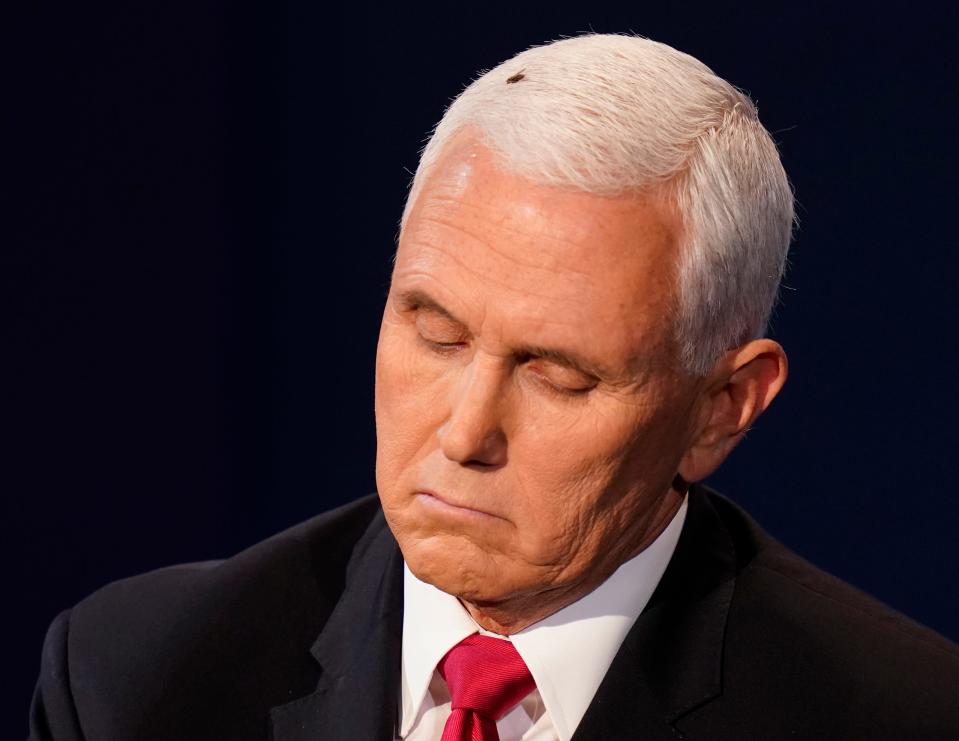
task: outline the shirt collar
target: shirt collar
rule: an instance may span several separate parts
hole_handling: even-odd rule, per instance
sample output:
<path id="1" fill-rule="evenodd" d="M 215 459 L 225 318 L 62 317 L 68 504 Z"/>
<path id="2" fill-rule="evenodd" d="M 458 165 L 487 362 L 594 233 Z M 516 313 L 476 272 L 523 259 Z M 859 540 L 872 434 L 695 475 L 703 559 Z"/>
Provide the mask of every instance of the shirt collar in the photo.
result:
<path id="1" fill-rule="evenodd" d="M 449 650 L 463 639 L 477 631 L 477 625 L 456 598 L 416 578 L 404 562 L 404 607 L 402 641 L 401 716 L 400 736 L 405 737 L 410 731 L 420 711 L 436 666 Z"/>
<path id="2" fill-rule="evenodd" d="M 688 497 L 685 497 L 675 516 L 654 542 L 636 556 L 623 564 L 602 584 L 586 596 L 510 637 L 518 652 L 529 668 L 560 741 L 568 741 L 577 727 L 628 632 L 646 605 L 664 573 L 677 544 L 686 514 Z M 437 664 L 448 651 L 463 639 L 480 629 L 457 599 L 418 579 L 404 565 L 404 618 L 403 622 L 401 696 L 402 710 L 400 736 L 407 736 L 418 716 Z"/>

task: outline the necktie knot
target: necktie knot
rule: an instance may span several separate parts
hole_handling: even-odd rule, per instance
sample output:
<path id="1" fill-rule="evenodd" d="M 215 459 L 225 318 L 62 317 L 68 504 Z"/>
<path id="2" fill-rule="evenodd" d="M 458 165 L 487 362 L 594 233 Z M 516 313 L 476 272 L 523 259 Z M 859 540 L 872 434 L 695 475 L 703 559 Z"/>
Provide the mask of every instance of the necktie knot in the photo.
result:
<path id="1" fill-rule="evenodd" d="M 535 683 L 525 663 L 510 641 L 473 634 L 452 648 L 439 663 L 438 668 L 450 689 L 452 714 L 450 721 L 458 717 L 467 722 L 471 714 L 476 713 L 478 724 L 485 732 L 481 735 L 443 735 L 443 740 L 465 738 L 497 739 L 495 723 L 535 689 Z M 448 723 L 446 731 L 453 730 Z"/>

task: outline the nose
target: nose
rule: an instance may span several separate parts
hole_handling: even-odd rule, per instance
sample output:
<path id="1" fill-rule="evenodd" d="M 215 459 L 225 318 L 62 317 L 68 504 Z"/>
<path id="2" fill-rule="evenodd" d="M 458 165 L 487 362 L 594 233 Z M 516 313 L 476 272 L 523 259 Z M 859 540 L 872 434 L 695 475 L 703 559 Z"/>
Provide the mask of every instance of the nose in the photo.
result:
<path id="1" fill-rule="evenodd" d="M 465 367 L 452 392 L 450 415 L 437 432 L 441 450 L 447 458 L 460 464 L 488 467 L 496 467 L 504 465 L 507 459 L 507 439 L 502 426 L 501 413 L 503 401 L 502 394 L 502 369 L 498 368 L 495 362 L 485 362 L 475 356 L 471 363 Z"/>

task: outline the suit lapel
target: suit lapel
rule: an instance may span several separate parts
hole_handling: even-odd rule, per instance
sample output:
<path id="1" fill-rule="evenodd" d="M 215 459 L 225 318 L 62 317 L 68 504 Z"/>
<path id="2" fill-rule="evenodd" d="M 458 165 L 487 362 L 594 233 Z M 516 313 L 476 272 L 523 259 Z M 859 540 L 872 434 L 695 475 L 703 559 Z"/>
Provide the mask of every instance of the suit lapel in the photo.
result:
<path id="1" fill-rule="evenodd" d="M 735 581 L 736 560 L 732 540 L 704 491 L 695 486 L 690 490 L 687 518 L 675 552 L 662 579 L 649 603 L 627 636 L 574 736 L 572 741 L 594 741 L 638 735 L 648 740 L 681 738 L 673 724 L 685 714 L 718 696 L 721 692 L 723 639 L 727 615 Z"/>
<path id="2" fill-rule="evenodd" d="M 337 606 L 310 651 L 323 670 L 318 686 L 312 694 L 271 709 L 272 741 L 314 741 L 325 738 L 365 740 L 393 738 L 399 688 L 402 623 L 402 557 L 392 535 L 380 513 L 356 547 L 347 570 L 346 586 Z"/>

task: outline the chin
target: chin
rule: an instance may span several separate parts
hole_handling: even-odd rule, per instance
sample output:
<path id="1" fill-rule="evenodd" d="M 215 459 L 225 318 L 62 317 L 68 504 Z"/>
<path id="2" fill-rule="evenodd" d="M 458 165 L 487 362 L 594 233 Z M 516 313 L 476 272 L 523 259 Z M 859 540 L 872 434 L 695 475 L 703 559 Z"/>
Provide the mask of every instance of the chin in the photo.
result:
<path id="1" fill-rule="evenodd" d="M 473 544 L 464 544 L 462 538 L 439 535 L 406 544 L 399 542 L 404 558 L 411 571 L 418 579 L 454 596 L 473 602 L 496 601 L 503 598 L 508 591 L 502 581 L 502 569 L 498 568 L 497 561 L 481 548 Z"/>

